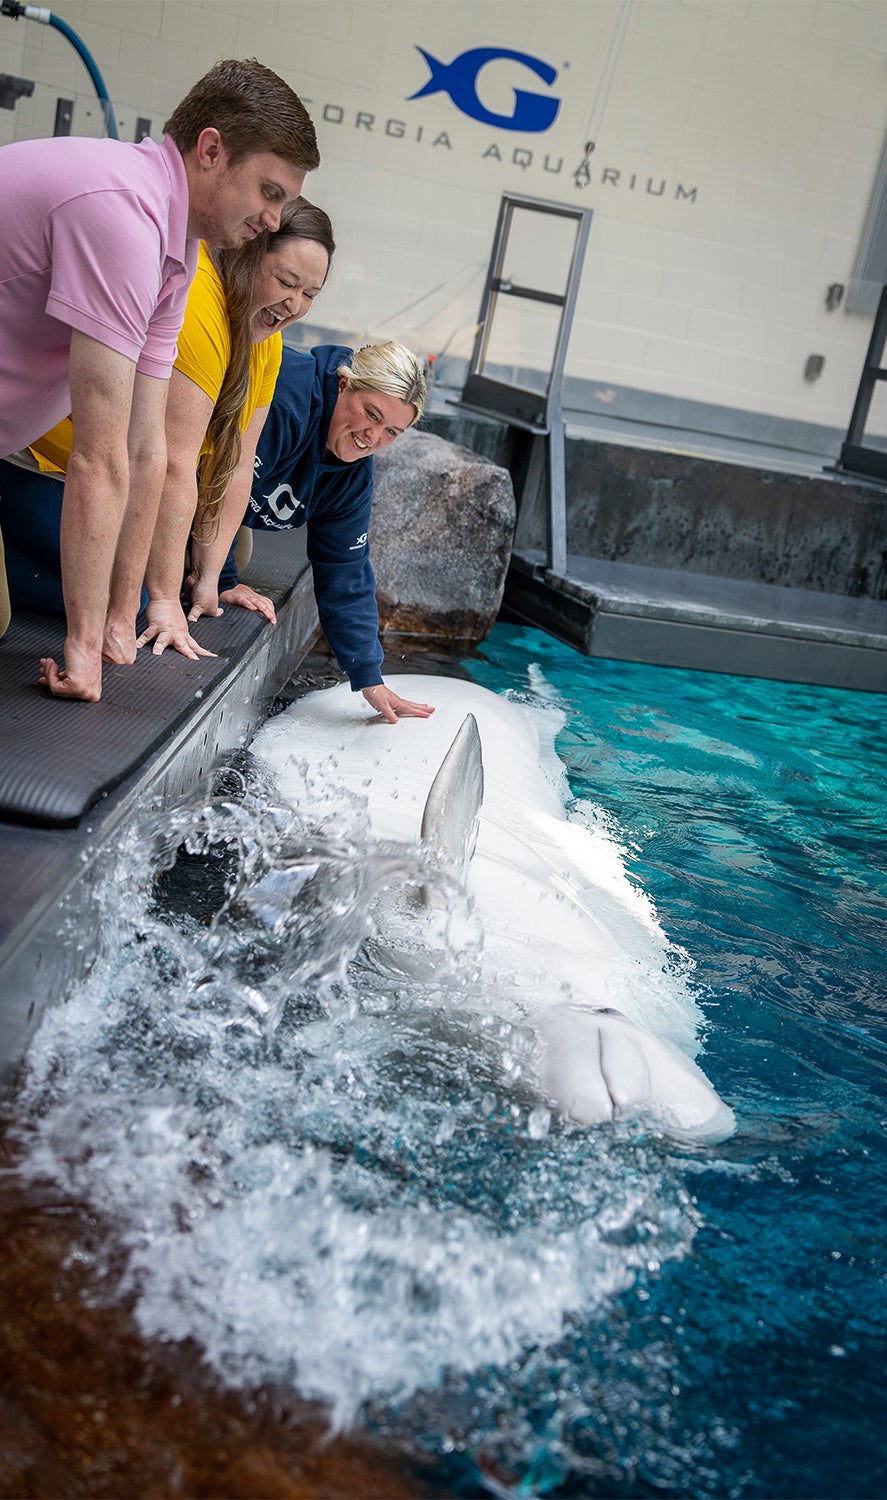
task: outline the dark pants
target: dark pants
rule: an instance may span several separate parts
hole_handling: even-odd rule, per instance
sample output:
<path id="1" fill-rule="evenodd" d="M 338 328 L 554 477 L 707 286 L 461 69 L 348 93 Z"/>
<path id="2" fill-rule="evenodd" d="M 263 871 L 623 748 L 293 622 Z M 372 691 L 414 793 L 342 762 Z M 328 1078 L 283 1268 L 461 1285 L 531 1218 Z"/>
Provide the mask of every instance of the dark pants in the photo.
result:
<path id="1" fill-rule="evenodd" d="M 0 459 L 0 531 L 5 549 L 7 580 L 11 605 L 53 615 L 64 615 L 65 611 L 61 580 L 60 533 L 64 477 L 27 470 Z M 147 594 L 143 587 L 141 600 L 143 608 L 147 602 Z"/>
<path id="2" fill-rule="evenodd" d="M 29 471 L 0 459 L 0 522 L 5 550 L 7 578 L 11 605 L 56 615 L 65 613 L 61 583 L 60 530 L 63 478 Z"/>

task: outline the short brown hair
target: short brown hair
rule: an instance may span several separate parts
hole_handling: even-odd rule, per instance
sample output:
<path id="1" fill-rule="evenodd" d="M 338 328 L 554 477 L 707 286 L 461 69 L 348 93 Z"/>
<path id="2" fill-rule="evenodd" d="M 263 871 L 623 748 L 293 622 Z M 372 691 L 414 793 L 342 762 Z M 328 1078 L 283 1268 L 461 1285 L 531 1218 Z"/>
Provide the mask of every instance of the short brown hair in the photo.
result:
<path id="1" fill-rule="evenodd" d="M 232 165 L 255 153 L 269 152 L 282 158 L 300 172 L 314 171 L 319 165 L 320 157 L 313 122 L 300 99 L 280 77 L 255 59 L 237 60 L 219 61 L 189 92 L 172 113 L 164 128 L 183 154 L 194 147 L 203 129 L 214 127 L 219 131 Z"/>

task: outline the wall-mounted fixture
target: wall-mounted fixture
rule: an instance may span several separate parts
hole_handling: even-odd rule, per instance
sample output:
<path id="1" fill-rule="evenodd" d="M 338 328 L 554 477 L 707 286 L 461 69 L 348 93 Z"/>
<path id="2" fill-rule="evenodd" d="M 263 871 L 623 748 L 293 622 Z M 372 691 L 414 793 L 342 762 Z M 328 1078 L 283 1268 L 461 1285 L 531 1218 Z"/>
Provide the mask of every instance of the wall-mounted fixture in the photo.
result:
<path id="1" fill-rule="evenodd" d="M 811 354 L 807 359 L 804 369 L 804 377 L 807 382 L 812 382 L 816 380 L 821 376 L 825 361 L 824 356 L 817 354 Z"/>
<path id="2" fill-rule="evenodd" d="M 836 310 L 840 305 L 843 298 L 845 289 L 844 284 L 838 283 L 833 283 L 828 286 L 825 301 L 826 308 L 830 311 Z"/>
<path id="3" fill-rule="evenodd" d="M 74 100 L 59 97 L 56 101 L 53 136 L 69 136 L 72 132 L 75 104 Z"/>
<path id="4" fill-rule="evenodd" d="M 20 97 L 32 97 L 34 90 L 34 81 L 6 74 L 0 72 L 0 108 L 12 110 Z"/>
<path id="5" fill-rule="evenodd" d="M 847 434 L 836 468 L 840 471 L 866 475 L 883 484 L 887 484 L 887 454 L 884 449 L 882 440 L 875 431 L 867 444 L 865 430 L 872 403 L 878 388 L 887 382 L 887 369 L 884 364 L 884 350 L 887 339 L 887 285 L 883 285 Z"/>

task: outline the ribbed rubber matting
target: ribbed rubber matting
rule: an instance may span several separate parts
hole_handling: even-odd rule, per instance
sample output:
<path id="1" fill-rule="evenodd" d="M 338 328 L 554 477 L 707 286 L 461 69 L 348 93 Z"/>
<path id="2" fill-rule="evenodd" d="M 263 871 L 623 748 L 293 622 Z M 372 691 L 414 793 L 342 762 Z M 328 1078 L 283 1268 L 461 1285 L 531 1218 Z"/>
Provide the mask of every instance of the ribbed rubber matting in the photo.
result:
<path id="1" fill-rule="evenodd" d="M 50 828 L 75 826 L 89 808 L 136 770 L 193 710 L 195 695 L 207 693 L 230 672 L 232 663 L 263 627 L 258 617 L 243 610 L 227 610 L 219 620 L 202 620 L 196 633 L 202 645 L 223 655 L 193 661 L 167 650 L 160 657 L 141 649 L 134 665 L 104 667 L 102 700 L 95 705 L 55 698 L 37 684 L 41 656 L 63 657 L 64 621 L 18 610 L 0 645 L 0 819 Z"/>

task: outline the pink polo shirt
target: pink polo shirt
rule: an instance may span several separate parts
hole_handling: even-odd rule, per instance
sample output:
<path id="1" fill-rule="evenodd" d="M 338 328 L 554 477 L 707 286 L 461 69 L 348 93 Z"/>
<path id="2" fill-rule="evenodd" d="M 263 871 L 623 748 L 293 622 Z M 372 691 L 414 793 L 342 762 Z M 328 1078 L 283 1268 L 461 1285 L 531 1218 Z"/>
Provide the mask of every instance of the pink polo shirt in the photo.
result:
<path id="1" fill-rule="evenodd" d="M 0 457 L 13 453 L 48 430 L 71 410 L 68 367 L 72 329 L 82 332 L 133 361 L 141 373 L 168 379 L 176 354 L 176 342 L 197 260 L 198 239 L 187 239 L 188 187 L 182 156 L 170 138 L 133 144 L 105 139 L 66 137 L 15 143 L 0 149 L 0 200 L 4 220 L 0 248 Z"/>

